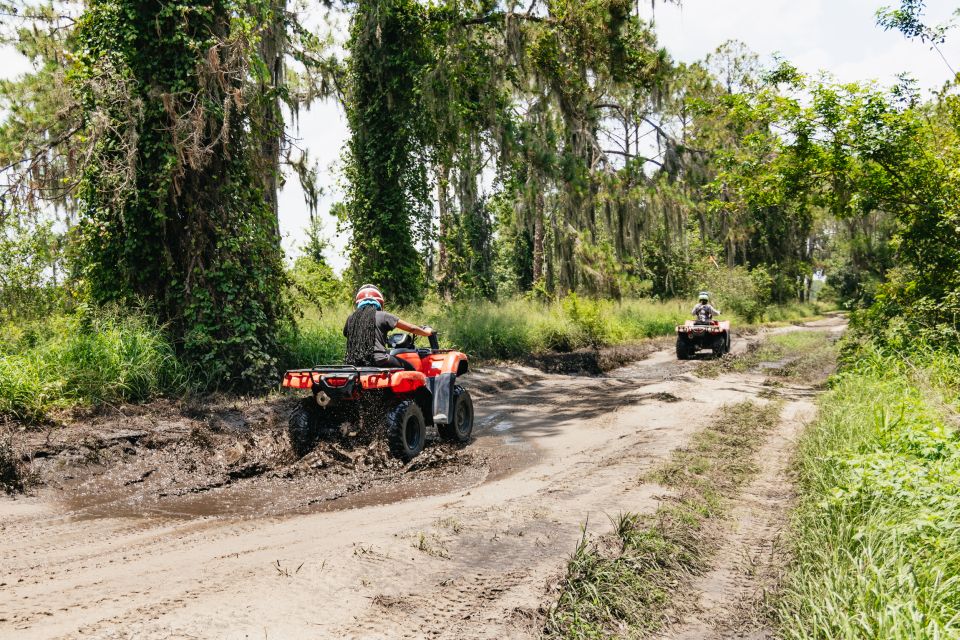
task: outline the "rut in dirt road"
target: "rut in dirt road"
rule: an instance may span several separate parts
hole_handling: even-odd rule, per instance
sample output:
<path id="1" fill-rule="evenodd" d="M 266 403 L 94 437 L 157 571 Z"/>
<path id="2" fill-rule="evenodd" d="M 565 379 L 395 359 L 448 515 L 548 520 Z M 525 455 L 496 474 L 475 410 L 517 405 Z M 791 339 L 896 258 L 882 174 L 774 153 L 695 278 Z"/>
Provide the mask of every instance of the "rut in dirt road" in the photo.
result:
<path id="1" fill-rule="evenodd" d="M 334 500 L 326 511 L 238 519 L 227 510 L 214 517 L 159 513 L 149 516 L 100 517 L 70 510 L 49 497 L 0 501 L 0 560 L 7 576 L 0 588 L 0 635 L 27 638 L 117 637 L 448 638 L 539 637 L 545 608 L 555 597 L 565 564 L 588 519 L 594 536 L 610 531 L 608 517 L 624 511 L 653 513 L 665 494 L 663 486 L 639 481 L 707 424 L 722 406 L 771 393 L 762 373 L 724 373 L 711 381 L 694 376 L 698 362 L 677 362 L 669 347 L 603 377 L 561 376 L 514 367 L 509 374 L 526 376 L 526 383 L 513 388 L 505 375 L 501 391 L 475 389 L 479 437 L 466 449 L 476 456 L 478 476 L 466 484 L 405 491 L 406 473 L 395 474 L 391 486 L 359 487 L 344 509 Z M 207 501 L 235 496 L 228 487 L 204 491 Z M 842 328 L 842 321 L 826 321 L 823 326 Z M 742 352 L 748 342 L 741 339 L 734 347 Z"/>
<path id="2" fill-rule="evenodd" d="M 790 401 L 784 407 L 780 423 L 765 441 L 757 475 L 744 490 L 731 510 L 727 521 L 719 525 L 720 544 L 715 554 L 715 563 L 709 571 L 693 580 L 688 591 L 680 597 L 686 599 L 684 615 L 657 637 L 661 640 L 696 640 L 746 638 L 753 640 L 775 637 L 768 618 L 767 599 L 775 591 L 784 560 L 784 551 L 781 547 L 794 494 L 789 475 L 789 463 L 796 440 L 805 425 L 812 421 L 816 413 L 812 399 Z"/>

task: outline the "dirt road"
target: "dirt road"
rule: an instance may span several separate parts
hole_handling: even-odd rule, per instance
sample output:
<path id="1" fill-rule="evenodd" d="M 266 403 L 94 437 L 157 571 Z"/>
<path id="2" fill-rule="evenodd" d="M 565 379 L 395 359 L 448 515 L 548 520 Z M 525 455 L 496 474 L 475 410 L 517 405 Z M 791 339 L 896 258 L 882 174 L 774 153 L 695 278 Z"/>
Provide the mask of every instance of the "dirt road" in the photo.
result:
<path id="1" fill-rule="evenodd" d="M 128 444 L 146 437 L 117 436 L 127 454 L 123 466 L 102 465 L 99 484 L 68 477 L 26 498 L 0 498 L 0 638 L 525 638 L 539 635 L 540 608 L 550 600 L 585 521 L 592 533 L 610 529 L 608 517 L 623 511 L 651 512 L 666 490 L 639 479 L 706 424 L 724 404 L 771 395 L 762 373 L 725 374 L 709 381 L 693 376 L 697 362 L 677 362 L 666 345 L 643 360 L 600 377 L 553 375 L 521 367 L 473 377 L 478 426 L 476 441 L 464 450 L 446 451 L 438 445 L 419 467 L 389 466 L 370 454 L 358 458 L 347 452 L 351 473 L 338 472 L 335 492 L 322 483 L 334 477 L 306 473 L 303 467 L 273 465 L 272 476 L 246 482 L 270 466 L 261 461 L 236 468 L 245 451 L 217 451 L 224 470 L 236 469 L 201 486 L 157 478 L 157 455 L 173 456 L 184 470 L 198 466 L 186 445 L 163 448 Z M 763 504 L 780 485 L 790 436 L 811 414 L 813 390 L 785 385 L 774 392 L 785 400 L 786 430 L 750 493 Z M 762 508 L 749 527 L 746 544 L 762 549 L 770 524 Z M 736 582 L 735 568 L 721 566 L 704 580 Z M 694 619 L 677 626 L 675 637 L 704 637 L 687 633 L 699 623 Z M 842 331 L 842 319 L 828 319 L 811 326 Z M 274 435 L 257 440 L 269 452 L 282 447 Z M 315 469 L 332 469 L 334 453 L 313 462 Z M 698 609 L 708 613 L 717 606 L 706 597 Z M 753 338 L 736 340 L 735 351 L 745 349 Z M 249 448 L 252 436 L 235 445 Z"/>

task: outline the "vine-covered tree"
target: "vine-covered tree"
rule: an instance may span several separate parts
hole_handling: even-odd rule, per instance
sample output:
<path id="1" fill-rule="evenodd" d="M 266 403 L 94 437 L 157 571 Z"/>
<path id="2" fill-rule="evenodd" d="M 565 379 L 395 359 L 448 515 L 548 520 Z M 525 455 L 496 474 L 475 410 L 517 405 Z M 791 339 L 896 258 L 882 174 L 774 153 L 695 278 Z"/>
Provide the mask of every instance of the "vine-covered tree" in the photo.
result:
<path id="1" fill-rule="evenodd" d="M 284 314 L 281 298 L 284 282 L 276 217 L 270 185 L 276 168 L 270 148 L 277 137 L 273 94 L 261 88 L 272 85 L 271 70 L 262 56 L 260 25 L 273 23 L 273 3 L 237 4 L 229 0 L 165 2 L 103 2 L 92 0 L 76 27 L 78 62 L 72 74 L 86 116 L 84 127 L 98 130 L 95 159 L 86 166 L 80 190 L 80 269 L 94 301 L 130 303 L 139 297 L 154 302 L 162 316 L 175 327 L 187 358 L 215 379 L 240 380 L 253 385 L 272 377 L 277 325 Z"/>
<path id="2" fill-rule="evenodd" d="M 429 63 L 428 25 L 425 7 L 414 0 L 363 0 L 357 4 L 351 28 L 347 114 L 352 132 L 346 170 L 349 186 L 346 224 L 352 233 L 350 245 L 353 280 L 376 282 L 395 303 L 403 305 L 419 300 L 423 294 L 424 266 L 414 242 L 424 240 L 431 213 L 426 172 L 426 127 L 419 90 L 425 67 Z"/>

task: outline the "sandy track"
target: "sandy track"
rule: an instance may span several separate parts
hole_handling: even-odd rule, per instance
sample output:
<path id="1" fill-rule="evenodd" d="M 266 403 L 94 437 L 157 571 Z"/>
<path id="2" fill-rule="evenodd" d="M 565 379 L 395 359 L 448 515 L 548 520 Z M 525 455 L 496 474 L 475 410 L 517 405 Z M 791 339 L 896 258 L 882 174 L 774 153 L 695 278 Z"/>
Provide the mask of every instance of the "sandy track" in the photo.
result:
<path id="1" fill-rule="evenodd" d="M 695 579 L 688 594 L 690 611 L 677 623 L 658 636 L 658 640 L 715 640 L 739 638 L 757 640 L 776 637 L 768 624 L 766 597 L 776 588 L 783 567 L 784 551 L 782 546 L 787 525 L 789 511 L 795 496 L 789 475 L 789 465 L 796 440 L 805 425 L 815 418 L 816 408 L 806 389 L 795 387 L 787 390 L 793 398 L 784 405 L 780 423 L 766 439 L 758 462 L 759 472 L 738 498 L 728 518 L 717 533 L 721 540 L 714 565 L 707 573 Z"/>
<path id="2" fill-rule="evenodd" d="M 490 460 L 490 472 L 466 487 L 433 495 L 406 495 L 399 486 L 395 501 L 365 506 L 361 493 L 355 508 L 265 518 L 205 517 L 93 517 L 45 499 L 0 499 L 0 637 L 33 638 L 516 638 L 537 636 L 537 610 L 549 597 L 586 519 L 593 532 L 609 530 L 608 516 L 623 511 L 652 512 L 665 490 L 637 479 L 681 445 L 725 404 L 755 397 L 764 389 L 762 375 L 725 375 L 709 382 L 692 376 L 695 362 L 677 362 L 668 348 L 600 378 L 549 375 L 518 368 L 511 371 L 529 381 L 517 389 L 477 396 L 478 438 L 471 447 Z M 819 325 L 838 328 L 839 320 L 828 320 Z"/>

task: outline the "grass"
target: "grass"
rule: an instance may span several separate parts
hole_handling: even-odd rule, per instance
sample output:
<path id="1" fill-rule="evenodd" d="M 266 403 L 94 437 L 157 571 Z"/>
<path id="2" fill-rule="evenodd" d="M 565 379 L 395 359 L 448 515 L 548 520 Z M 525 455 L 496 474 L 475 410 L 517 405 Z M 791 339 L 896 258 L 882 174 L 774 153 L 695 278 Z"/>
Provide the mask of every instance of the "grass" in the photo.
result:
<path id="1" fill-rule="evenodd" d="M 673 495 L 650 517 L 624 513 L 614 519 L 614 534 L 594 540 L 589 539 L 585 531 L 569 563 L 559 597 L 548 613 L 545 636 L 549 638 L 585 639 L 589 638 L 632 637 L 661 628 L 675 596 L 689 584 L 690 576 L 703 571 L 716 542 L 708 525 L 726 511 L 729 501 L 757 470 L 750 460 L 761 445 L 764 435 L 779 419 L 780 405 L 746 402 L 724 407 L 719 418 L 694 437 L 689 447 L 677 450 L 669 461 L 654 473 L 652 479 L 673 490 Z"/>
<path id="2" fill-rule="evenodd" d="M 867 348 L 849 370 L 835 377 L 831 390 L 821 398 L 819 417 L 800 442 L 797 468 L 802 498 L 794 515 L 791 537 L 792 559 L 777 606 L 781 635 L 785 638 L 859 639 L 864 638 L 911 639 L 960 637 L 960 439 L 956 430 L 960 357 L 942 354 L 909 359 L 896 355 L 883 355 Z"/>
<path id="3" fill-rule="evenodd" d="M 142 401 L 160 395 L 171 395 L 202 386 L 180 362 L 165 332 L 140 310 L 115 310 L 52 316 L 40 322 L 0 325 L 0 415 L 27 422 L 44 420 L 52 411 L 68 407 Z M 645 300 L 597 301 L 569 297 L 546 304 L 517 298 L 497 303 L 484 302 L 428 303 L 419 308 L 400 312 L 410 321 L 435 326 L 440 332 L 444 346 L 461 349 L 477 359 L 520 359 L 531 354 L 626 343 L 673 332 L 674 325 L 689 313 L 687 301 L 658 302 Z M 286 328 L 279 337 L 281 352 L 277 365 L 278 373 L 286 369 L 342 361 L 345 343 L 341 328 L 352 308 L 345 305 L 307 311 L 296 329 Z"/>
<path id="4" fill-rule="evenodd" d="M 551 302 L 540 302 L 517 298 L 496 302 L 479 301 L 446 303 L 430 302 L 418 308 L 395 311 L 403 318 L 416 324 L 428 324 L 438 330 L 443 346 L 461 350 L 478 359 L 510 360 L 548 352 L 569 352 L 580 348 L 619 345 L 674 333 L 675 325 L 688 318 L 692 302 L 684 300 L 660 301 L 645 300 L 597 301 L 572 296 Z M 349 305 L 327 307 L 322 314 L 317 309 L 309 310 L 300 321 L 300 330 L 284 336 L 283 366 L 289 368 L 324 362 L 340 362 L 345 346 L 342 330 L 343 323 L 351 311 Z M 815 315 L 820 310 L 811 304 L 770 308 L 769 315 L 794 320 Z M 736 326 L 745 326 L 739 318 L 733 318 Z"/>
<path id="5" fill-rule="evenodd" d="M 96 315 L 55 316 L 41 322 L 18 326 L 6 325 L 0 334 L 0 414 L 27 421 L 42 419 L 50 410 L 77 405 L 95 405 L 125 401 L 141 401 L 160 393 L 181 391 L 186 381 L 186 374 L 163 331 L 141 313 L 104 312 Z"/>

